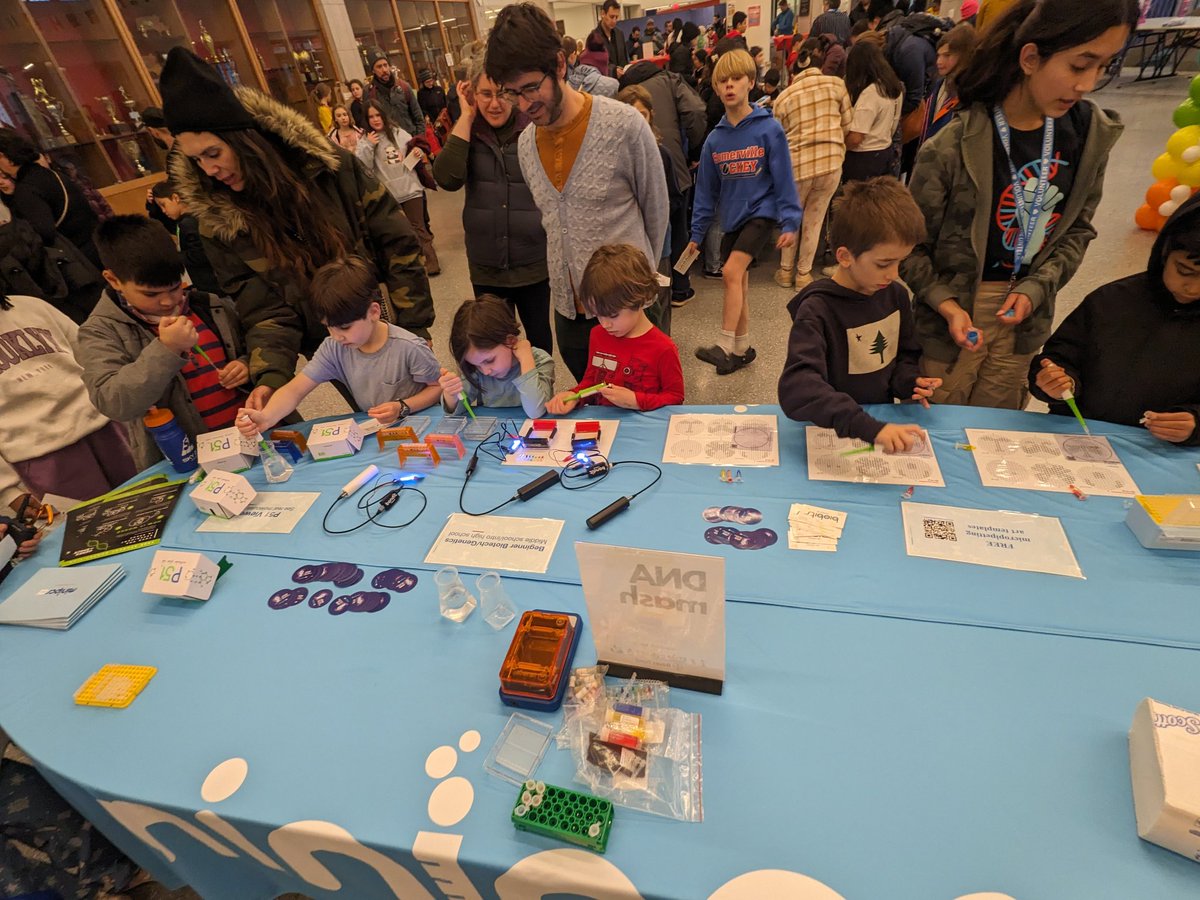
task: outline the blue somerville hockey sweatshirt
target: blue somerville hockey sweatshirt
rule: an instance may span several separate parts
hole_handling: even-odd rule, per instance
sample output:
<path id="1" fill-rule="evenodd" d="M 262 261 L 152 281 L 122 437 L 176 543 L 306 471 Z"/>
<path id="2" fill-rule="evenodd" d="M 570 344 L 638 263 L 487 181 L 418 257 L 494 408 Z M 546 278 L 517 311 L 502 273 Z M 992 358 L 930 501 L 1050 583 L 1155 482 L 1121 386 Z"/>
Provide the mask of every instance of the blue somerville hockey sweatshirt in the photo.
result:
<path id="1" fill-rule="evenodd" d="M 756 107 L 734 127 L 724 116 L 705 141 L 700 159 L 690 239 L 700 246 L 717 209 L 721 230 L 728 233 L 739 228 L 752 218 L 765 218 L 777 222 L 783 232 L 798 232 L 802 214 L 796 189 L 787 141 L 783 128 L 767 109 Z"/>

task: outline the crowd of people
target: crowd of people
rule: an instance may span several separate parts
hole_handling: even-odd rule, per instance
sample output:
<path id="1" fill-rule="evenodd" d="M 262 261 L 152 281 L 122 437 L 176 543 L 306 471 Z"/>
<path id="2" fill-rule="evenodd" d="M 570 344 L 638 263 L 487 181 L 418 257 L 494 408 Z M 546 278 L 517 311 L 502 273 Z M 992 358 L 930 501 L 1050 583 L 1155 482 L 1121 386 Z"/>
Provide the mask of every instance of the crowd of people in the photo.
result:
<path id="1" fill-rule="evenodd" d="M 695 295 L 683 257 L 723 284 L 722 313 L 693 354 L 723 376 L 755 363 L 749 270 L 779 251 L 774 283 L 794 291 L 788 358 L 778 393 L 785 412 L 900 450 L 910 437 L 863 415 L 861 404 L 892 399 L 1023 408 L 1032 392 L 1057 407 L 1066 389 L 1089 416 L 1145 426 L 1168 441 L 1196 442 L 1197 372 L 1124 384 L 1119 399 L 1092 386 L 1111 381 L 1080 346 L 1051 336 L 1056 292 L 1083 261 L 1119 122 L 1085 97 L 1136 21 L 1134 0 L 1100 0 L 1087 11 L 1042 0 L 1016 0 L 983 31 L 887 0 L 857 0 L 847 15 L 831 0 L 801 41 L 788 5 L 780 3 L 771 58 L 746 44 L 743 13 L 705 29 L 678 19 L 625 34 L 610 0 L 595 30 L 582 41 L 560 35 L 544 13 L 528 3 L 503 8 L 487 40 L 468 47 L 449 95 L 428 70 L 410 87 L 379 48 L 368 53 L 369 79 L 349 82 L 344 100 L 318 92 L 318 123 L 258 92 L 226 85 L 216 71 L 182 48 L 169 53 L 160 81 L 164 108 L 146 110 L 146 123 L 167 152 L 168 179 L 149 191 L 146 220 L 98 211 L 73 172 L 61 171 L 14 131 L 0 130 L 0 195 L 7 197 L 0 237 L 8 330 L 59 328 L 64 338 L 37 351 L 11 348 L 4 398 L 35 404 L 47 422 L 67 413 L 77 428 L 51 436 L 15 426 L 1 454 L 28 490 L 90 498 L 124 479 L 123 453 L 136 470 L 160 457 L 141 420 L 152 409 L 168 410 L 190 435 L 233 425 L 264 428 L 286 417 L 317 383 L 329 380 L 353 406 L 388 422 L 437 402 L 455 409 L 461 390 L 488 404 L 500 396 L 531 409 L 562 410 L 578 386 L 603 385 L 595 402 L 645 410 L 683 401 L 684 389 L 670 323 Z M 427 190 L 464 191 L 462 222 L 473 297 L 457 310 L 449 366 L 427 344 L 434 313 L 428 279 L 441 271 L 429 223 Z M 1194 328 L 1196 310 L 1185 291 L 1200 266 L 1188 253 L 1189 205 L 1166 228 L 1144 291 L 1168 328 Z M 554 394 L 552 356 L 556 349 L 576 384 Z M 1094 329 L 1091 297 L 1069 321 L 1068 334 Z M 33 356 L 42 379 L 19 376 Z"/>
<path id="2" fill-rule="evenodd" d="M 146 216 L 113 215 L 77 172 L 51 162 L 15 131 L 0 128 L 0 487 L 90 500 L 162 457 L 143 417 L 170 415 L 189 436 L 232 426 L 251 436 L 295 417 L 297 404 L 320 383 L 331 382 L 354 408 L 387 424 L 430 406 L 520 406 L 528 416 L 568 413 L 583 401 L 644 411 L 684 402 L 686 387 L 670 321 L 692 299 L 688 259 L 723 284 L 722 313 L 694 354 L 723 376 L 755 363 L 749 269 L 780 251 L 774 283 L 791 291 L 791 328 L 777 396 L 785 413 L 896 452 L 911 447 L 920 429 L 876 420 L 863 405 L 895 401 L 1023 408 L 1032 393 L 1064 415 L 1071 396 L 1086 417 L 1142 427 L 1166 443 L 1200 445 L 1200 201 L 1187 201 L 1164 226 L 1145 271 L 1097 289 L 1053 332 L 1056 292 L 1081 267 L 1120 122 L 1085 97 L 1138 21 L 1135 0 L 1008 0 L 979 28 L 889 0 L 856 0 L 847 15 L 831 0 L 800 41 L 793 12 L 781 1 L 770 52 L 746 45 L 744 12 L 705 28 L 677 19 L 623 33 L 617 0 L 607 0 L 597 29 L 582 40 L 561 36 L 542 9 L 526 2 L 502 8 L 487 39 L 468 48 L 449 93 L 426 71 L 414 91 L 379 49 L 368 53 L 369 77 L 316 95 L 318 122 L 252 89 L 228 86 L 213 68 L 182 47 L 169 52 L 159 82 L 164 107 L 145 111 L 147 129 L 166 151 L 168 179 L 149 191 Z M 457 304 L 446 349 L 429 344 L 434 315 L 429 279 L 440 271 L 425 196 L 431 190 L 464 191 L 462 224 L 473 296 Z M 555 388 L 555 349 L 574 381 Z"/>

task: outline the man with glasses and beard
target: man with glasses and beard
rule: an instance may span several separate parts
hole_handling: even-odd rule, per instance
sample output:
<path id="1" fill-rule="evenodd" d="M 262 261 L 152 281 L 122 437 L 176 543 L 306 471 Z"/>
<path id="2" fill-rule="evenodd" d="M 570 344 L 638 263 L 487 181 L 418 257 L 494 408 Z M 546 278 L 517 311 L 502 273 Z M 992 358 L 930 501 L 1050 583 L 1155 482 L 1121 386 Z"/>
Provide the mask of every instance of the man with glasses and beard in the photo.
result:
<path id="1" fill-rule="evenodd" d="M 597 319 L 587 316 L 576 288 L 593 253 L 601 245 L 627 243 L 643 250 L 652 268 L 662 256 L 668 221 L 667 187 L 657 142 L 648 124 L 632 106 L 577 91 L 568 82 L 561 40 L 547 14 L 530 3 L 508 5 L 499 13 L 487 44 L 486 73 L 532 122 L 519 139 L 519 160 L 547 234 L 547 255 L 556 337 L 562 359 L 576 379 L 581 379 L 587 366 L 588 337 Z"/>

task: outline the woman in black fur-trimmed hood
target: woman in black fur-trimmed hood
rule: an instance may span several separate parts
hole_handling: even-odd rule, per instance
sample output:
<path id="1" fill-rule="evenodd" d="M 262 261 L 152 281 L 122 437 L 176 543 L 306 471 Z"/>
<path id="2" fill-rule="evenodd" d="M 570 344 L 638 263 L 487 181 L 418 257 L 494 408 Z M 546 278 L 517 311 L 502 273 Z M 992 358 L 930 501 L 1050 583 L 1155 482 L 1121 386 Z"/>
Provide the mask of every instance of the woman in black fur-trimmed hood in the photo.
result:
<path id="1" fill-rule="evenodd" d="M 223 290 L 233 298 L 245 331 L 254 386 L 246 405 L 260 410 L 273 391 L 292 379 L 298 353 L 311 354 L 327 334 L 310 308 L 307 288 L 314 271 L 327 262 L 352 253 L 373 261 L 388 291 L 386 306 L 394 323 L 427 339 L 434 312 L 419 243 L 399 205 L 349 152 L 332 144 L 301 114 L 258 91 L 243 87 L 231 90 L 211 67 L 182 47 L 169 53 L 160 81 L 165 119 L 181 152 L 172 157 L 170 174 L 190 212 L 197 218 L 204 247 Z"/>

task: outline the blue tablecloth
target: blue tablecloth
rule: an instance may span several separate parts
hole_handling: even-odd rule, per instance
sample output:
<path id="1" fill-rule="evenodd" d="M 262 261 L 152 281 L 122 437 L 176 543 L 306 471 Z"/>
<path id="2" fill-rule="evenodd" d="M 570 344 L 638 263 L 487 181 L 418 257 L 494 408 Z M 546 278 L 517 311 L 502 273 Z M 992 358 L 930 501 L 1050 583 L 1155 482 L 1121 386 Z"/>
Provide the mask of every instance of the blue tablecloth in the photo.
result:
<path id="1" fill-rule="evenodd" d="M 608 852 L 603 858 L 513 830 L 508 820 L 515 789 L 482 772 L 482 760 L 510 713 L 496 698 L 497 670 L 513 630 L 495 633 L 476 615 L 460 627 L 439 618 L 430 578 L 377 614 L 333 616 L 303 605 L 275 612 L 264 601 L 274 587 L 287 583 L 292 562 L 240 555 L 206 605 L 160 600 L 137 593 L 137 575 L 149 562 L 148 550 L 123 556 L 131 578 L 68 633 L 0 630 L 0 720 L 71 802 L 127 852 L 168 882 L 186 881 L 208 898 L 271 898 L 284 891 L 355 900 L 394 896 L 371 866 L 338 853 L 339 828 L 376 852 L 374 868 L 405 870 L 429 895 L 440 897 L 436 882 L 415 857 L 428 858 L 430 842 L 449 842 L 470 882 L 483 897 L 591 896 L 702 899 L 738 875 L 770 868 L 805 874 L 852 900 L 953 898 L 976 891 L 1000 891 L 1019 899 L 1194 898 L 1200 886 L 1200 867 L 1135 837 L 1125 734 L 1135 707 L 1146 695 L 1200 709 L 1200 658 L 1194 651 L 744 604 L 728 608 L 728 681 L 722 698 L 674 691 L 674 705 L 703 714 L 705 822 L 685 824 L 618 809 Z M 72 706 L 71 695 L 88 674 L 108 661 L 156 665 L 160 672 L 130 708 L 119 711 Z M 584 610 L 578 587 L 505 579 L 519 606 Z M 459 777 L 470 783 L 473 799 L 462 821 L 440 828 L 429 816 L 435 786 Z M 249 764 L 242 788 L 220 803 L 202 800 L 201 787 L 211 769 L 234 757 Z M 436 780 L 425 773 L 427 756 L 475 729 L 483 740 Z M 308 835 L 343 889 L 326 888 L 294 848 Z M 537 775 L 550 783 L 572 785 L 568 754 L 551 749 Z M 200 819 L 211 810 L 279 869 L 270 868 Z M 127 825 L 177 816 L 147 830 L 172 858 L 145 844 Z M 759 889 L 735 897 L 810 896 L 797 890 Z M 595 658 L 585 630 L 577 663 Z M 563 881 L 572 867 L 587 863 L 579 882 Z M 410 885 L 395 896 L 425 897 Z M 638 894 L 616 891 L 626 877 Z"/>
<path id="2" fill-rule="evenodd" d="M 1076 421 L 1055 416 L 955 407 L 890 406 L 872 408 L 880 418 L 918 422 L 929 429 L 946 483 L 944 488 L 916 488 L 914 501 L 1059 516 L 1087 581 L 907 557 L 898 505 L 905 487 L 808 480 L 804 425 L 786 420 L 775 406 L 751 407 L 749 414 L 778 413 L 782 461 L 779 467 L 742 469 L 743 483 L 724 484 L 713 466 L 664 465 L 665 477 L 622 514 L 596 531 L 587 530 L 583 520 L 612 501 L 645 485 L 653 473 L 641 466 L 618 467 L 606 481 L 578 494 L 554 487 L 526 503 L 513 503 L 500 514 L 564 519 L 566 523 L 545 577 L 549 582 L 580 583 L 573 544 L 578 540 L 725 556 L 727 593 L 732 600 L 1200 648 L 1199 555 L 1143 548 L 1124 524 L 1127 500 L 1093 495 L 1084 503 L 1065 493 L 983 488 L 971 453 L 953 449 L 967 427 L 1077 434 Z M 322 490 L 322 495 L 292 535 L 196 534 L 203 516 L 185 499 L 168 526 L 164 545 L 390 566 L 401 556 L 409 567 L 429 568 L 422 561 L 450 514 L 456 512 L 466 461 L 445 462 L 421 484 L 430 501 L 419 521 L 399 532 L 367 527 L 348 536 L 327 536 L 321 530 L 321 516 L 342 486 L 369 462 L 393 467 L 397 456 L 369 438 L 360 454 L 344 460 L 300 464 L 284 490 Z M 1200 450 L 1164 445 L 1143 430 L 1094 422 L 1094 433 L 1106 435 L 1144 493 L 1200 492 Z M 759 508 L 781 540 L 763 551 L 736 551 L 706 543 L 703 508 L 731 503 Z M 787 548 L 788 510 L 792 502 L 806 502 L 849 512 L 837 554 L 792 551 Z M 612 458 L 661 461 L 670 410 L 641 414 L 605 410 L 605 416 L 621 418 Z M 483 456 L 466 492 L 466 508 L 481 511 L 500 502 L 543 470 L 505 466 Z M 346 527 L 358 520 L 349 508 L 336 510 L 331 522 Z M 687 407 L 689 412 L 729 412 L 729 408 Z M 265 486 L 260 469 L 250 474 L 256 486 Z M 409 506 L 396 509 L 398 520 L 406 519 Z"/>
<path id="3" fill-rule="evenodd" d="M 743 472 L 743 485 L 722 485 L 712 468 L 668 466 L 663 482 L 590 539 L 724 554 L 730 559 L 726 689 L 720 698 L 676 690 L 673 705 L 703 715 L 705 822 L 687 825 L 619 809 L 606 857 L 515 831 L 508 821 L 515 790 L 483 772 L 482 760 L 511 713 L 496 697 L 497 673 L 513 628 L 495 634 L 476 614 L 460 627 L 438 617 L 432 580 L 420 562 L 456 499 L 462 463 L 445 464 L 426 483 L 431 510 L 408 531 L 333 539 L 312 532 L 312 514 L 291 537 L 234 536 L 231 569 L 205 605 L 140 594 L 152 549 L 122 555 L 129 577 L 67 633 L 0 628 L 0 722 L 62 793 L 118 845 L 169 884 L 188 882 L 206 897 L 264 899 L 295 890 L 317 898 L 585 896 L 705 898 L 807 897 L 800 884 L 810 878 L 850 900 L 950 898 L 996 890 L 1017 898 L 1195 898 L 1200 887 L 1197 864 L 1138 840 L 1133 819 L 1125 732 L 1142 697 L 1200 710 L 1200 655 L 1189 647 L 1198 639 L 1195 556 L 1144 551 L 1124 528 L 1122 501 L 981 489 L 969 454 L 950 449 L 964 426 L 1070 430 L 1068 421 L 993 412 L 892 409 L 930 424 L 948 488 L 917 490 L 917 500 L 1060 514 L 1088 579 L 1085 583 L 904 557 L 898 514 L 900 488 L 805 481 L 802 427 L 781 420 L 785 465 Z M 276 612 L 265 602 L 303 559 L 373 559 L 419 573 L 419 585 L 378 613 L 333 616 L 304 604 Z M 733 499 L 760 508 L 783 535 L 788 503 L 802 499 L 851 512 L 839 553 L 734 552 L 704 544 L 700 508 Z M 642 481 L 622 471 L 581 497 L 550 490 L 514 513 L 563 517 L 569 521 L 546 579 L 504 577 L 517 605 L 585 612 L 571 548 L 583 517 Z M 1144 491 L 1192 489 L 1197 454 L 1161 446 L 1126 428 L 1108 434 Z M 88 675 L 109 662 L 155 665 L 160 672 L 130 708 L 119 711 L 73 706 L 71 696 Z M 666 414 L 624 419 L 614 458 L 660 459 Z M 300 466 L 286 489 L 328 488 L 315 511 L 376 453 L 349 461 Z M 467 503 L 480 509 L 491 490 L 502 497 L 536 472 L 481 464 Z M 201 788 L 212 770 L 239 758 L 249 767 L 238 789 Z M 537 777 L 571 787 L 573 767 L 566 753 L 551 750 Z M 56 558 L 58 539 L 50 538 L 34 563 L 17 570 L 7 591 Z M 195 544 L 186 499 L 171 522 L 173 542 Z M 457 748 L 452 771 L 426 761 L 443 747 Z M 1084 640 L 1045 633 L 1059 630 L 1138 640 Z M 902 619 L 939 619 L 1007 626 L 983 628 Z M 586 628 L 576 664 L 595 659 Z M 805 607 L 828 607 L 872 615 L 842 615 Z"/>

